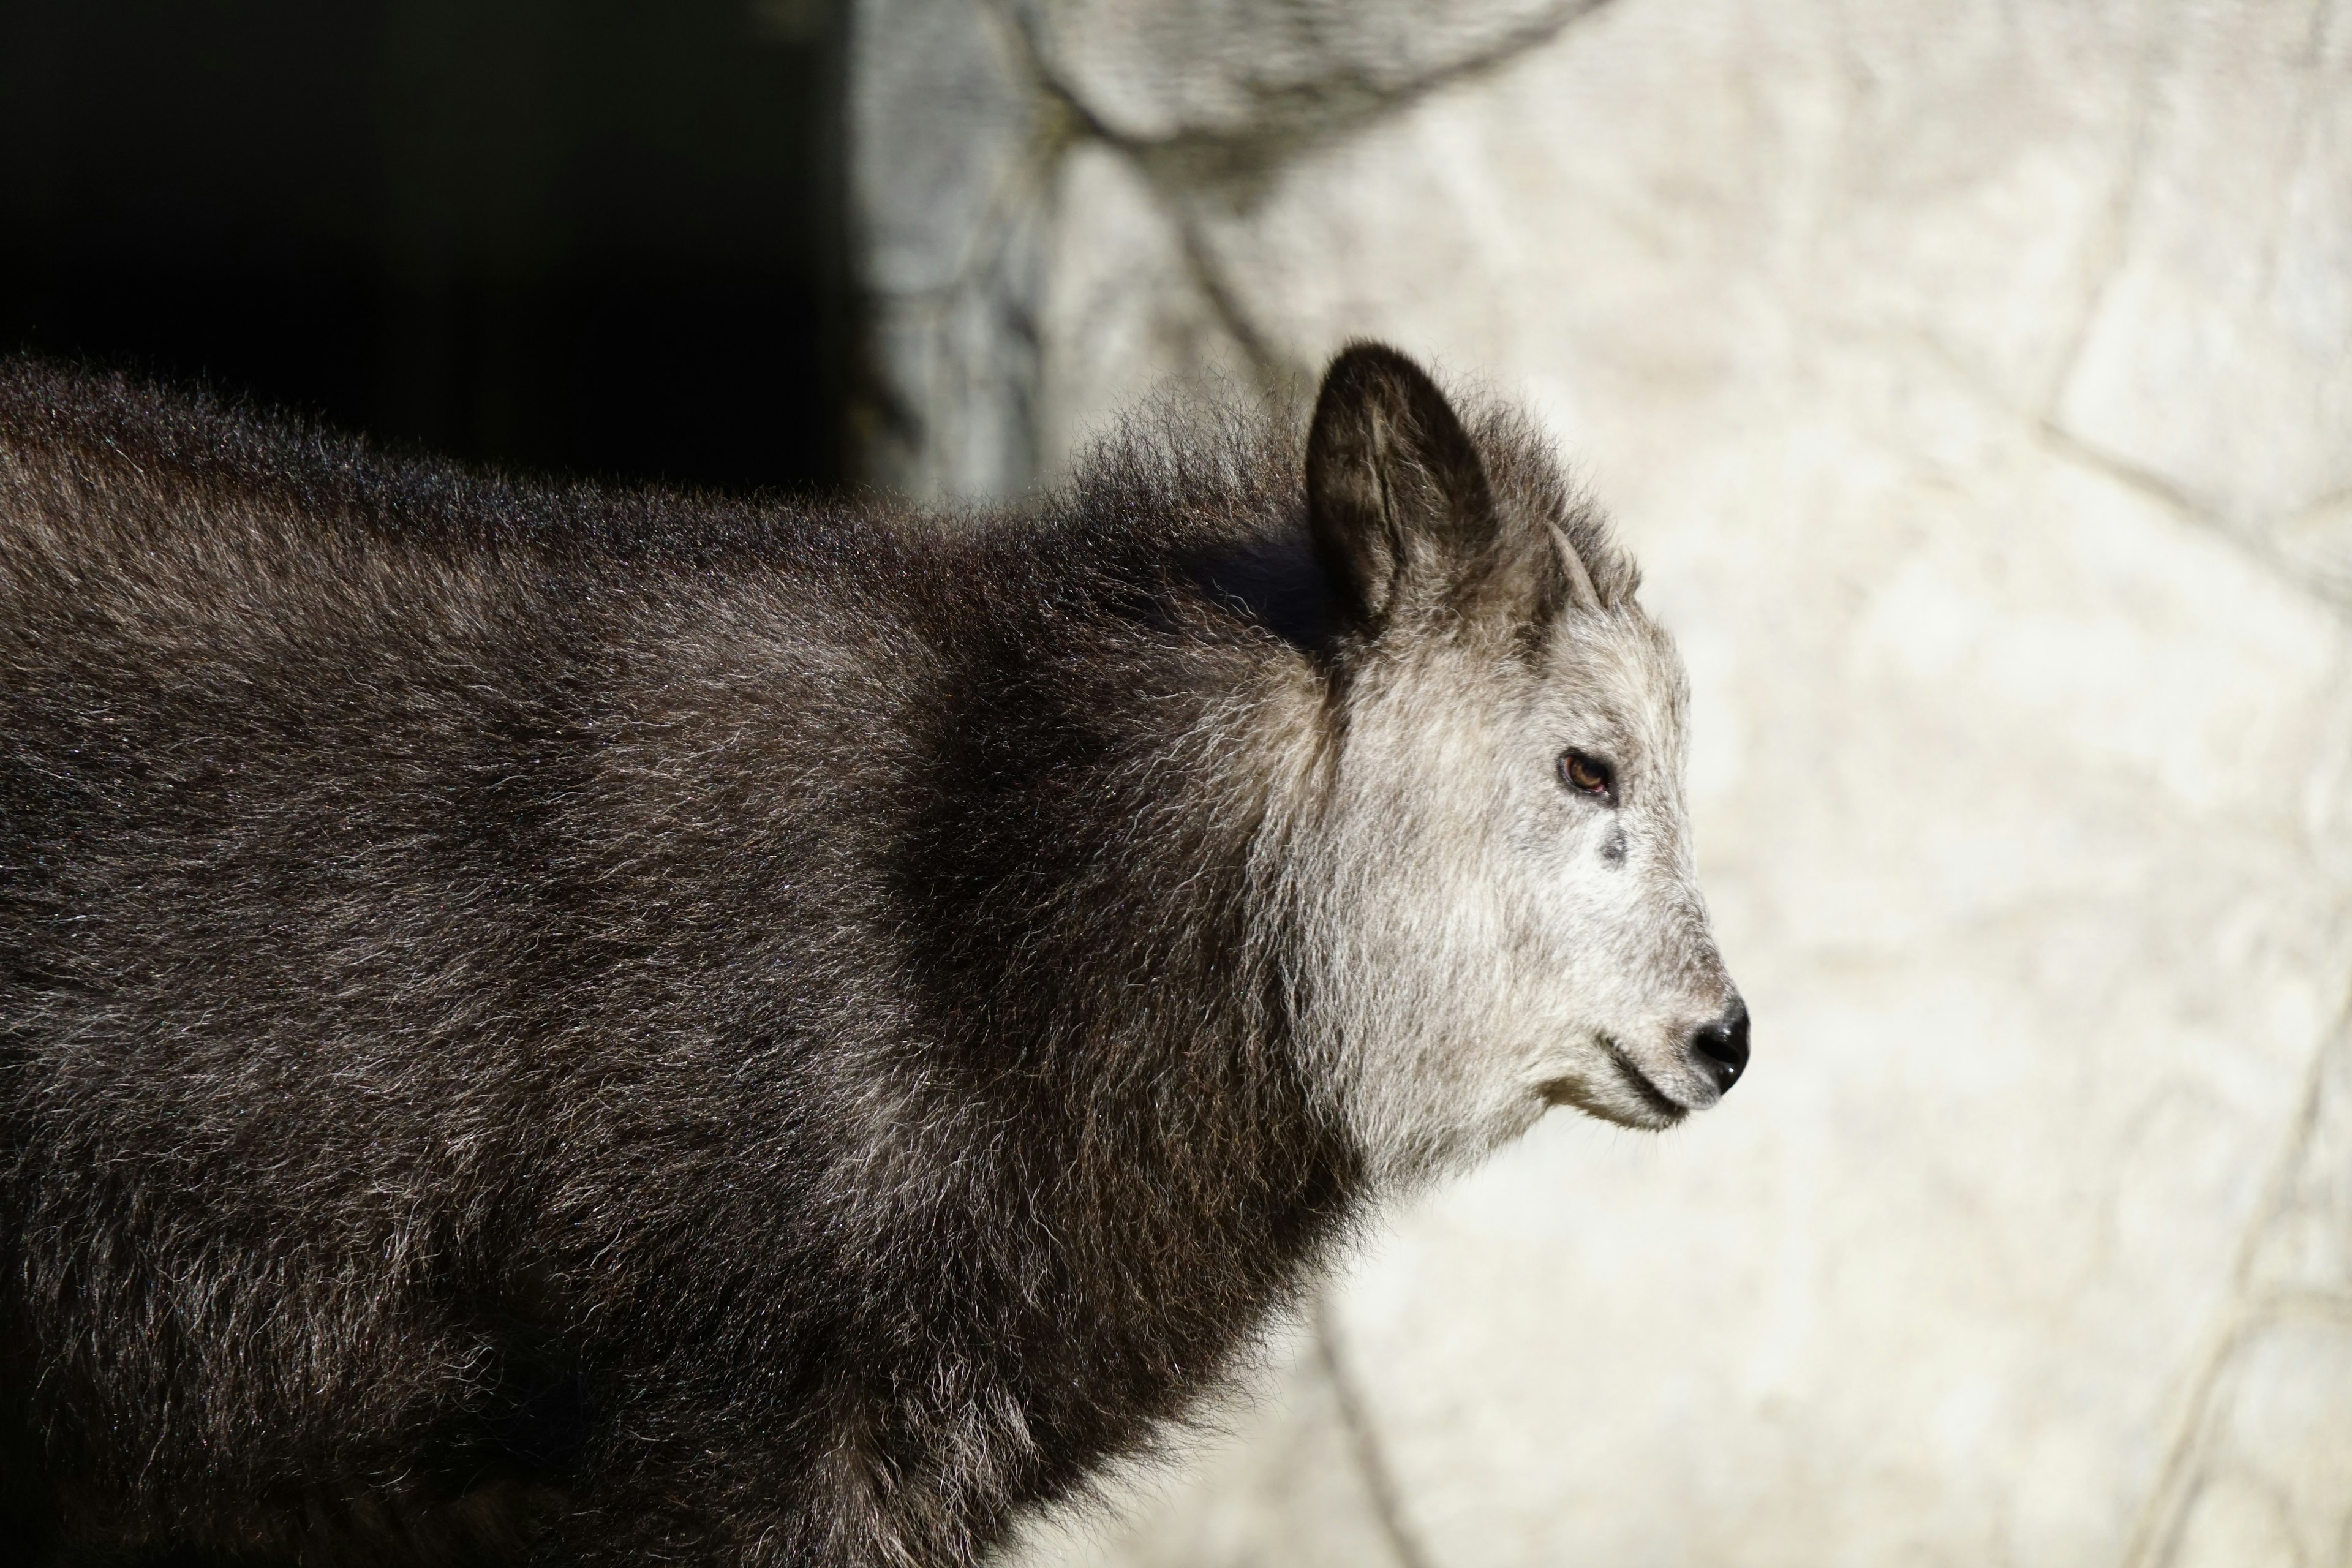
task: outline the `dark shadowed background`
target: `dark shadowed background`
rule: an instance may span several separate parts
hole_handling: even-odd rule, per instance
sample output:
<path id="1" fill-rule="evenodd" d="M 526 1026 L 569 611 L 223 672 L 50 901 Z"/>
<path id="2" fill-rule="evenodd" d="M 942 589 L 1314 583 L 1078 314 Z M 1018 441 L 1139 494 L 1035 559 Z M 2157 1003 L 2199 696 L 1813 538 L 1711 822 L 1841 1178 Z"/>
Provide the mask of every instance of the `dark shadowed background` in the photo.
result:
<path id="1" fill-rule="evenodd" d="M 290 405 L 389 441 L 515 467 L 736 486 L 824 485 L 840 475 L 836 390 L 843 330 L 838 183 L 838 30 L 826 0 L 7 0 L 0 18 L 0 347 L 99 360 Z"/>

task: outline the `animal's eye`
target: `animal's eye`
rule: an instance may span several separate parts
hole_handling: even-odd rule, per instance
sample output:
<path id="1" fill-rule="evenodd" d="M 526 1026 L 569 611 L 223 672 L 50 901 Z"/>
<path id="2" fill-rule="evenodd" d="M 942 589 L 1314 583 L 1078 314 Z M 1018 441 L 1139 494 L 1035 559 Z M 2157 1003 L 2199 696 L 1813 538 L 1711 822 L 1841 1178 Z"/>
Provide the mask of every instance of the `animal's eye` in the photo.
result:
<path id="1" fill-rule="evenodd" d="M 1570 748 L 1560 755 L 1558 764 L 1558 773 L 1562 784 L 1577 793 L 1605 799 L 1612 795 L 1613 789 L 1613 770 L 1606 761 Z"/>

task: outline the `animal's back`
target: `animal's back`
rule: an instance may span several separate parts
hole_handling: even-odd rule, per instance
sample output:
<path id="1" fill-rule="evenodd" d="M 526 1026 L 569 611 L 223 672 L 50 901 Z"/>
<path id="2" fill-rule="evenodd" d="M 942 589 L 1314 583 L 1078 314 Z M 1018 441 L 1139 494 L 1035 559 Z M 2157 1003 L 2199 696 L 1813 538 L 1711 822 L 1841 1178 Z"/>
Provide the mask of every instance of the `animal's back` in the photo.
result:
<path id="1" fill-rule="evenodd" d="M 841 787 L 840 737 L 886 731 L 870 593 L 850 611 L 843 562 L 674 507 L 682 539 L 649 538 L 627 498 L 530 490 L 377 459 L 336 440 L 94 379 L 20 365 L 0 378 L 0 1161 L 9 1348 L 0 1379 L 43 1346 L 42 1386 L 5 1388 L 12 1423 L 40 1425 L 97 1486 L 165 1516 L 229 1498 L 226 1532 L 270 1541 L 278 1524 L 233 1510 L 327 1477 L 404 1486 L 426 1531 L 478 1535 L 576 1456 L 578 1392 L 535 1353 L 563 1309 L 530 1321 L 563 1260 L 543 1256 L 545 1190 L 597 1137 L 573 1113 L 594 1079 L 643 1079 L 693 1043 L 690 1016 L 716 1008 L 667 958 L 721 914 L 690 824 L 665 819 L 663 780 L 723 755 L 753 702 L 777 786 L 760 816 L 806 816 Z M 771 556 L 756 639 L 777 678 L 745 692 L 740 652 L 696 610 L 695 551 Z M 768 834 L 765 871 L 841 902 L 841 833 Z"/>

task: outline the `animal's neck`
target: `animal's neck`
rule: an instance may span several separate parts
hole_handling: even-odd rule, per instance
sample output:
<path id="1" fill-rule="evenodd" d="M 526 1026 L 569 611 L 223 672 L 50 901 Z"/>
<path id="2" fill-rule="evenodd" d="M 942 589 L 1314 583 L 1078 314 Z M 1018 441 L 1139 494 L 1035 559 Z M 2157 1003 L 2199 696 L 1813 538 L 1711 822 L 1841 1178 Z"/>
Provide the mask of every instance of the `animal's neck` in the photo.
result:
<path id="1" fill-rule="evenodd" d="M 1287 975 L 1294 937 L 1269 833 L 1264 760 L 1250 755 L 1248 707 L 1196 696 L 1166 703 L 1174 719 L 1155 732 L 1096 733 L 1064 768 L 1030 773 L 942 839 L 941 884 L 961 890 L 950 962 L 972 1000 L 950 1047 L 991 1110 L 1019 1129 L 1003 1201 L 1025 1205 L 1024 1259 L 1091 1393 L 1146 1422 L 1179 1411 L 1257 1330 L 1342 1230 L 1362 1188 L 1353 1146 L 1295 1047 Z M 1028 847 L 1035 858 L 978 876 L 997 833 Z"/>

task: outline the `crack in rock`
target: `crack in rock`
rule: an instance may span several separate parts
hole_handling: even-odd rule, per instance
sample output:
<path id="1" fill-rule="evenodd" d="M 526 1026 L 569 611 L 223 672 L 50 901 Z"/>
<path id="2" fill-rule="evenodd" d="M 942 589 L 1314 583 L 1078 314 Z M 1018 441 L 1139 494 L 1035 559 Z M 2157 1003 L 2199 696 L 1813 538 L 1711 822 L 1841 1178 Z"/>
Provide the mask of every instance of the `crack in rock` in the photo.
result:
<path id="1" fill-rule="evenodd" d="M 1014 13 L 1041 76 L 1073 104 L 1097 134 L 1132 147 L 1180 151 L 1204 167 L 1249 166 L 1345 132 L 1544 44 L 1606 0 L 1549 0 L 1515 5 L 1355 4 L 1350 0 L 1173 0 L 1167 4 L 1014 0 Z"/>

